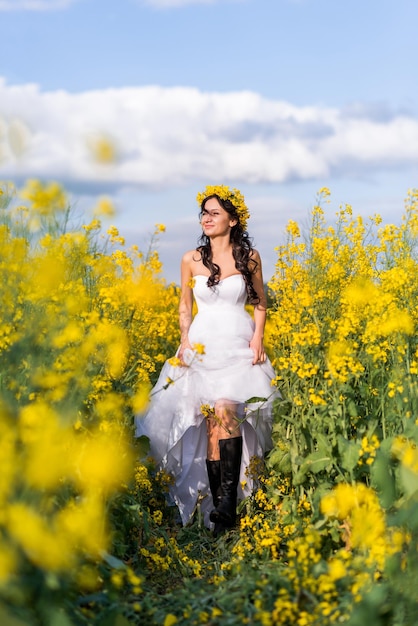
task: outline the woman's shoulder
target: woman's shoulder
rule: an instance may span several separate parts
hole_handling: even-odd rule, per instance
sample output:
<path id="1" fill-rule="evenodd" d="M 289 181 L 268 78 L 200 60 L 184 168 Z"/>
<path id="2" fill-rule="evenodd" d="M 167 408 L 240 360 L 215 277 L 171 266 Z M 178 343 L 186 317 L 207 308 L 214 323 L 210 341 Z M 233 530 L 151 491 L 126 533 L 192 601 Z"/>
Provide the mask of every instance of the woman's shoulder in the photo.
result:
<path id="1" fill-rule="evenodd" d="M 257 249 L 252 248 L 250 252 L 249 257 L 250 259 L 259 261 L 260 259 L 260 255 Z"/>
<path id="2" fill-rule="evenodd" d="M 188 251 L 183 254 L 182 259 L 182 263 L 186 264 L 190 264 L 197 261 L 201 259 L 200 253 L 198 250 L 194 249 Z"/>
<path id="3" fill-rule="evenodd" d="M 201 253 L 199 248 L 197 249 L 193 249 L 188 251 L 183 254 L 182 261 L 185 262 L 190 263 L 197 262 L 201 261 Z"/>
<path id="4" fill-rule="evenodd" d="M 184 253 L 181 262 L 181 266 L 183 275 L 189 274 L 188 275 L 192 276 L 197 273 L 196 268 L 201 266 L 202 260 L 199 250 L 193 249 L 195 250 L 190 250 Z"/>
<path id="5" fill-rule="evenodd" d="M 253 275 L 262 275 L 262 263 L 259 251 L 253 248 L 249 256 L 248 267 L 248 268 Z"/>

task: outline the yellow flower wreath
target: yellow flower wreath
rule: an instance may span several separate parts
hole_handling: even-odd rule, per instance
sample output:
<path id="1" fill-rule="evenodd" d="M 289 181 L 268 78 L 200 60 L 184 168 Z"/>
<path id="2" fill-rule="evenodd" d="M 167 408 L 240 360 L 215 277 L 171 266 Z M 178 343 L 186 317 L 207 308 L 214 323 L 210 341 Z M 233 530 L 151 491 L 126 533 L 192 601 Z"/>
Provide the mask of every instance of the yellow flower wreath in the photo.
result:
<path id="1" fill-rule="evenodd" d="M 200 207 L 205 198 L 214 195 L 216 195 L 223 200 L 229 200 L 234 206 L 239 219 L 239 221 L 244 231 L 247 229 L 247 222 L 250 216 L 249 210 L 245 203 L 244 197 L 239 190 L 235 188 L 231 189 L 225 185 L 216 185 L 214 186 L 208 185 L 203 192 L 198 193 L 196 198 Z"/>

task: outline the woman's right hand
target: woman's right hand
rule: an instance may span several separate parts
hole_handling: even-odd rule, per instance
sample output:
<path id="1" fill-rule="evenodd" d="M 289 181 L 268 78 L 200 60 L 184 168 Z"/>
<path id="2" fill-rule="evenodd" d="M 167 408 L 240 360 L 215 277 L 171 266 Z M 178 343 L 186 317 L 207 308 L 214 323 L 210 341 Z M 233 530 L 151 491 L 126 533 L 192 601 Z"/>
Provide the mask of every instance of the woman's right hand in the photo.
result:
<path id="1" fill-rule="evenodd" d="M 180 360 L 183 367 L 188 367 L 189 363 L 187 357 L 187 351 L 193 352 L 193 348 L 188 340 L 181 343 L 179 350 L 177 355 Z"/>

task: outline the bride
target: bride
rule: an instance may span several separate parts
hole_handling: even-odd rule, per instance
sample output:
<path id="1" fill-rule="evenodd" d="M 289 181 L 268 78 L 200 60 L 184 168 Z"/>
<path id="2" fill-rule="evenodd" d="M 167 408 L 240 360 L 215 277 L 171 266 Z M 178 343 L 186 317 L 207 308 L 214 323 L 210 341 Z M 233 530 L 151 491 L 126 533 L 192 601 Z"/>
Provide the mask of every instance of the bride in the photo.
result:
<path id="1" fill-rule="evenodd" d="M 271 446 L 272 404 L 279 393 L 271 386 L 276 375 L 262 345 L 266 316 L 266 299 L 264 291 L 261 260 L 258 252 L 253 248 L 246 227 L 249 214 L 244 198 L 238 190 L 222 185 L 208 187 L 196 197 L 200 206 L 200 221 L 202 232 L 198 247 L 185 253 L 181 263 L 181 297 L 179 311 L 181 343 L 176 356 L 165 363 L 151 397 L 151 402 L 145 415 L 136 417 L 136 436 L 146 435 L 150 440 L 151 452 L 160 467 L 174 475 L 176 480 L 170 492 L 178 508 L 184 525 L 188 522 L 199 501 L 206 525 L 217 535 L 235 525 L 237 500 L 251 493 L 252 484 L 245 472 L 252 456 L 262 457 Z M 246 311 L 246 304 L 253 305 L 253 317 Z"/>

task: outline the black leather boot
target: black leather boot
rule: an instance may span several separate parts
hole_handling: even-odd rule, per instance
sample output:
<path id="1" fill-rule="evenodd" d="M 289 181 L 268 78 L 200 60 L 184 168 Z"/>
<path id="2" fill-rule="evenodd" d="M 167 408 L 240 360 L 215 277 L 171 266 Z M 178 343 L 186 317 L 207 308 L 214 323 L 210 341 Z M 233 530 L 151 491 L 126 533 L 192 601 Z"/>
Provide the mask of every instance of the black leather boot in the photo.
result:
<path id="1" fill-rule="evenodd" d="M 239 481 L 242 453 L 242 437 L 235 437 L 235 438 L 219 440 L 220 454 L 221 480 L 221 494 L 218 506 L 211 512 L 210 516 L 211 522 L 220 523 L 227 527 L 234 526 L 236 519 L 237 493 L 237 489 Z"/>
<path id="2" fill-rule="evenodd" d="M 219 460 L 215 461 L 206 460 L 207 473 L 208 475 L 210 489 L 212 496 L 215 509 L 219 503 L 221 492 L 221 469 Z"/>
<path id="3" fill-rule="evenodd" d="M 209 484 L 212 496 L 213 502 L 215 509 L 218 505 L 220 500 L 221 494 L 221 469 L 220 460 L 214 461 L 206 460 L 206 464 L 209 481 Z M 224 533 L 226 529 L 224 525 L 220 522 L 216 522 L 214 526 L 213 532 L 213 536 L 216 538 Z"/>

